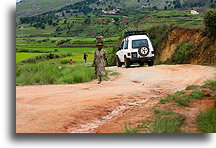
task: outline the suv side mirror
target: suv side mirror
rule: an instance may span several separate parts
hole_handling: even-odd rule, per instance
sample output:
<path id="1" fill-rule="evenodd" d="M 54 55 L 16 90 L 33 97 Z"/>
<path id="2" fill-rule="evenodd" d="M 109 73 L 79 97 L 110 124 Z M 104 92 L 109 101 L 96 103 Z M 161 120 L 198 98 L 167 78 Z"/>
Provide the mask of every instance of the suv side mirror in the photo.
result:
<path id="1" fill-rule="evenodd" d="M 119 47 L 119 50 L 121 50 L 121 47 Z"/>

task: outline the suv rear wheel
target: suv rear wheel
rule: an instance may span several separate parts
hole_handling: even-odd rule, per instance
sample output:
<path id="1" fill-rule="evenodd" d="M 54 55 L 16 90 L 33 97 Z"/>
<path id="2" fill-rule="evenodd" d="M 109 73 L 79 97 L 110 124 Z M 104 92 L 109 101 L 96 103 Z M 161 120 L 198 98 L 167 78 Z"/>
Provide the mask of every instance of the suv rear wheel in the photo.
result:
<path id="1" fill-rule="evenodd" d="M 148 61 L 147 63 L 149 67 L 154 65 L 154 61 Z"/>
<path id="2" fill-rule="evenodd" d="M 130 68 L 130 60 L 129 59 L 125 57 L 124 60 L 125 66 L 126 68 Z"/>
<path id="3" fill-rule="evenodd" d="M 116 58 L 116 63 L 117 67 L 122 67 L 122 64 L 119 59 L 117 55 Z"/>

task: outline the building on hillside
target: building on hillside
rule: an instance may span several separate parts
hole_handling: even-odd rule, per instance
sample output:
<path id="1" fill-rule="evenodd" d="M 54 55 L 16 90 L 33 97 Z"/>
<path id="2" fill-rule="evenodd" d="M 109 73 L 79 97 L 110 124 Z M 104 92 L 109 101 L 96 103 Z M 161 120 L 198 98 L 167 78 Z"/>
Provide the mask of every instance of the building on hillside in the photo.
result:
<path id="1" fill-rule="evenodd" d="M 123 21 L 127 21 L 127 17 L 125 16 L 123 16 L 122 19 Z"/>
<path id="2" fill-rule="evenodd" d="M 112 23 L 116 22 L 115 21 L 113 18 L 109 21 Z"/>
<path id="3" fill-rule="evenodd" d="M 102 11 L 103 13 L 108 14 L 116 14 L 117 11 L 113 10 L 107 10 L 109 11 L 103 10 Z"/>
<path id="4" fill-rule="evenodd" d="M 192 16 L 193 15 L 199 14 L 199 12 L 195 10 L 192 9 L 191 12 Z"/>
<path id="5" fill-rule="evenodd" d="M 117 14 L 118 11 L 119 13 L 120 9 L 115 9 L 113 10 L 102 10 L 103 13 L 108 14 Z"/>
<path id="6" fill-rule="evenodd" d="M 98 18 L 97 21 L 98 19 L 98 23 L 102 23 L 103 22 L 103 18 Z"/>

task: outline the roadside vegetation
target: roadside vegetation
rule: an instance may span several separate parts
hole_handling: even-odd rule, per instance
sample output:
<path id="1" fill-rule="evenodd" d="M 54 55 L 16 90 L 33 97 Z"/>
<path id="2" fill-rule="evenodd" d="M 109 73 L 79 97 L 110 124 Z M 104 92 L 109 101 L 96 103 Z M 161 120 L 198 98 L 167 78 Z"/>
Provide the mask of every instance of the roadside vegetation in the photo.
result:
<path id="1" fill-rule="evenodd" d="M 201 132 L 204 133 L 216 133 L 216 123 L 215 125 L 216 121 L 216 104 L 215 107 L 211 109 L 208 110 L 208 111 L 201 113 L 200 114 L 197 118 L 198 127 Z M 215 97 L 214 99 L 216 99 Z"/>
<path id="2" fill-rule="evenodd" d="M 20 66 L 17 67 L 17 71 L 16 80 L 17 85 L 23 85 L 42 84 L 73 84 L 77 83 L 88 82 L 94 79 L 96 79 L 96 76 L 93 69 L 86 69 L 84 65 L 83 66 L 79 65 L 73 66 L 61 66 L 57 64 L 54 63 L 50 64 L 39 63 L 37 64 L 27 64 Z"/>
<path id="3" fill-rule="evenodd" d="M 173 94 L 168 95 L 165 97 L 159 100 L 158 104 L 154 107 L 153 112 L 154 116 L 152 120 L 148 121 L 145 121 L 139 125 L 134 127 L 130 126 L 125 126 L 124 132 L 127 133 L 179 133 L 186 132 L 188 131 L 183 131 L 183 127 L 189 126 L 185 122 L 186 119 L 190 118 L 187 113 L 181 114 L 191 108 L 195 108 L 200 107 L 195 105 L 196 103 L 199 104 L 205 102 L 208 109 L 198 113 L 195 120 L 197 128 L 197 131 L 192 131 L 198 133 L 216 133 L 216 93 L 215 95 L 216 89 L 216 80 L 210 80 L 212 81 L 207 81 L 204 85 L 200 86 L 196 85 L 187 86 L 186 90 L 180 91 Z"/>

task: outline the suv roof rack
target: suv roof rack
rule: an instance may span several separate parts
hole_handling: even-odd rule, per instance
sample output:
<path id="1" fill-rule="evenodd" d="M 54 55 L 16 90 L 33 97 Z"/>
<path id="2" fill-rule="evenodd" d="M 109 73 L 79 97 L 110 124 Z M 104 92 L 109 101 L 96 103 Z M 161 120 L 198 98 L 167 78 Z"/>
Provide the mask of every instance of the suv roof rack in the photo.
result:
<path id="1" fill-rule="evenodd" d="M 125 38 L 132 35 L 147 35 L 149 38 L 149 34 L 144 31 L 136 30 L 130 31 L 132 30 L 127 30 L 124 34 L 124 38 Z"/>

